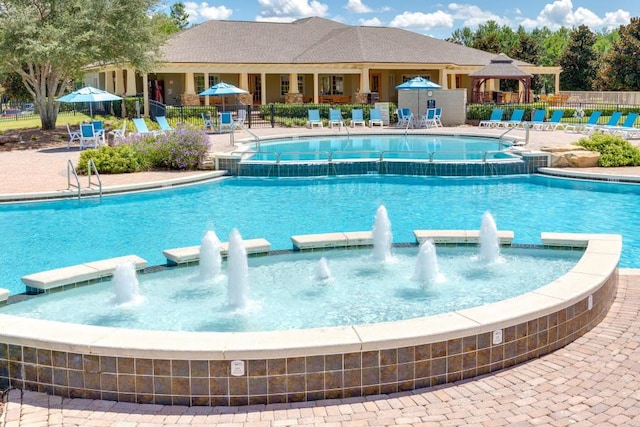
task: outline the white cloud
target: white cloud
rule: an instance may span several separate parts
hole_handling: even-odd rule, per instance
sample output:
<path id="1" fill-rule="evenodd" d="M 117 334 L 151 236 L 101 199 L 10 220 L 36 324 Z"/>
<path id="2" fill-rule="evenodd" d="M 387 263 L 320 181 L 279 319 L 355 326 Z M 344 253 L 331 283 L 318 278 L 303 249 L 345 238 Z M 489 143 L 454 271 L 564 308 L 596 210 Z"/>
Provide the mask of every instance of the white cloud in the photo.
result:
<path id="1" fill-rule="evenodd" d="M 453 16 L 442 11 L 438 11 L 433 13 L 411 12 L 404 12 L 400 15 L 396 15 L 388 26 L 395 27 L 429 30 L 436 28 L 453 28 Z"/>
<path id="2" fill-rule="evenodd" d="M 197 3 L 195 2 L 184 2 L 185 9 L 189 16 L 188 20 L 192 23 L 196 22 L 200 22 L 204 20 L 225 20 L 232 16 L 232 10 L 224 6 L 211 6 L 206 2 Z"/>
<path id="3" fill-rule="evenodd" d="M 535 19 L 528 18 L 521 21 L 520 24 L 527 28 L 532 28 L 546 26 L 553 30 L 563 26 L 573 27 L 581 25 L 585 25 L 593 29 L 600 27 L 614 28 L 620 25 L 628 24 L 630 21 L 630 13 L 626 11 L 619 9 L 614 12 L 606 12 L 603 18 L 589 9 L 582 7 L 578 7 L 574 12 L 572 0 L 556 0 L 551 3 L 546 4 L 542 10 Z"/>
<path id="4" fill-rule="evenodd" d="M 451 3 L 448 7 L 453 13 L 453 17 L 454 19 L 463 21 L 463 26 L 467 26 L 471 28 L 475 28 L 482 24 L 484 24 L 488 21 L 494 21 L 500 25 L 509 25 L 510 21 L 508 18 L 497 15 L 491 12 L 485 11 L 474 5 Z"/>
<path id="5" fill-rule="evenodd" d="M 369 19 L 359 19 L 359 24 L 362 26 L 383 26 L 382 22 L 376 17 Z"/>
<path id="6" fill-rule="evenodd" d="M 315 0 L 310 1 L 306 0 L 257 0 L 260 7 L 259 16 L 255 19 L 259 21 L 284 22 L 289 22 L 298 19 L 311 16 L 325 16 L 328 11 L 328 5 Z"/>
<path id="7" fill-rule="evenodd" d="M 363 4 L 361 0 L 348 0 L 348 4 L 344 7 L 350 11 L 350 12 L 359 14 L 372 12 L 371 8 Z"/>

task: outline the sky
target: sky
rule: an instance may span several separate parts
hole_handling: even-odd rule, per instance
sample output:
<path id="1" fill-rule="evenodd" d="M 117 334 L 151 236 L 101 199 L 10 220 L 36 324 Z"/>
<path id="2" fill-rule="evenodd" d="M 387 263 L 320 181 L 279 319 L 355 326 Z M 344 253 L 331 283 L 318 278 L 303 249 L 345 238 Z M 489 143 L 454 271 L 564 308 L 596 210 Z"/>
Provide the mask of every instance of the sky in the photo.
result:
<path id="1" fill-rule="evenodd" d="M 396 27 L 443 39 L 448 37 L 457 29 L 467 26 L 474 30 L 480 24 L 493 20 L 500 25 L 507 25 L 516 30 L 521 24 L 526 30 L 546 26 L 553 30 L 563 26 L 572 27 L 584 24 L 596 31 L 617 28 L 628 23 L 631 17 L 640 16 L 640 0 L 538 0 L 519 1 L 489 0 L 471 0 L 460 2 L 443 2 L 424 0 L 402 0 L 399 4 L 391 0 L 208 0 L 204 1 L 181 1 L 186 7 L 191 23 L 199 23 L 209 20 L 227 20 L 288 22 L 311 16 L 318 16 L 351 25 L 362 25 Z M 164 0 L 163 7 L 167 13 L 174 1 Z"/>

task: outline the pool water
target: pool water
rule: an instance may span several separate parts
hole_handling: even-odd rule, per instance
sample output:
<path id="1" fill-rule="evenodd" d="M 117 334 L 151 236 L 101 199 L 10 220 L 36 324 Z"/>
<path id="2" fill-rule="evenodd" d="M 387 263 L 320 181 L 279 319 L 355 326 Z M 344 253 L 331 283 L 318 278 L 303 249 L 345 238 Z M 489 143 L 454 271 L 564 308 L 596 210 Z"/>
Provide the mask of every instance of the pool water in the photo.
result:
<path id="1" fill-rule="evenodd" d="M 129 254 L 140 255 L 152 265 L 165 264 L 162 249 L 199 245 L 206 230 L 214 230 L 222 241 L 226 241 L 232 228 L 237 228 L 244 239 L 265 238 L 272 244 L 272 249 L 292 249 L 290 236 L 303 234 L 371 230 L 378 206 L 385 205 L 391 222 L 394 242 L 414 242 L 413 229 L 479 229 L 484 211 L 491 212 L 499 229 L 515 231 L 514 242 L 540 244 L 540 232 L 616 233 L 623 236 L 621 267 L 640 266 L 640 185 L 590 182 L 533 176 L 466 178 L 446 178 L 378 175 L 369 176 L 296 179 L 276 178 L 234 178 L 177 189 L 90 199 L 6 205 L 0 205 L 1 248 L 0 257 L 0 287 L 9 289 L 12 294 L 25 292 L 20 277 L 40 271 Z"/>
<path id="2" fill-rule="evenodd" d="M 378 158 L 382 155 L 389 159 L 430 159 L 443 161 L 462 160 L 482 160 L 486 154 L 487 159 L 514 158 L 511 154 L 500 151 L 512 145 L 511 143 L 488 137 L 428 135 L 363 136 L 359 135 L 349 136 L 316 137 L 299 139 L 291 138 L 275 141 L 267 140 L 251 147 L 258 152 L 243 160 L 258 161 L 274 161 L 278 156 L 280 161 L 298 161 L 327 160 L 330 155 L 332 159 Z"/>
<path id="3" fill-rule="evenodd" d="M 437 251 L 440 276 L 437 280 L 424 282 L 412 279 L 419 250 L 418 246 L 395 248 L 392 259 L 384 263 L 374 260 L 371 249 L 288 254 L 250 259 L 248 275 L 249 291 L 248 303 L 244 309 L 231 309 L 228 304 L 226 266 L 218 277 L 205 280 L 200 279 L 198 267 L 176 268 L 155 273 L 139 275 L 140 297 L 131 303 L 117 304 L 112 283 L 105 282 L 34 298 L 2 308 L 1 313 L 65 322 L 138 329 L 197 331 L 240 332 L 310 328 L 385 322 L 432 315 L 486 304 L 529 292 L 556 279 L 572 268 L 583 253 L 578 251 L 515 249 L 503 250 L 499 262 L 488 264 L 478 261 L 477 248 L 441 248 Z M 315 273 L 321 256 L 325 256 L 330 274 L 326 280 L 317 279 Z"/>

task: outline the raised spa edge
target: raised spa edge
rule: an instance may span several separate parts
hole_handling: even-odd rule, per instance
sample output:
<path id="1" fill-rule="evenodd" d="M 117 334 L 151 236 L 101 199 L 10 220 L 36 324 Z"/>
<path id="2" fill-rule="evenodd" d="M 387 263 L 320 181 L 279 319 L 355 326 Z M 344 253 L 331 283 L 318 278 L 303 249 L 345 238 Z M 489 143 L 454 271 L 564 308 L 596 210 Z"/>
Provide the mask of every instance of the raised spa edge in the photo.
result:
<path id="1" fill-rule="evenodd" d="M 567 274 L 536 290 L 517 297 L 483 306 L 433 316 L 386 323 L 287 331 L 238 333 L 147 331 L 89 326 L 32 319 L 0 314 L 0 388 L 16 387 L 67 397 L 76 397 L 142 403 L 185 405 L 241 405 L 292 402 L 382 394 L 427 387 L 486 374 L 541 356 L 564 346 L 590 330 L 603 319 L 614 299 L 618 281 L 618 264 L 622 248 L 622 239 L 620 235 L 542 233 L 543 246 L 584 248 L 584 255 Z M 455 244 L 470 234 L 464 231 L 451 231 L 449 243 Z M 434 240 L 447 239 L 446 231 L 436 230 Z M 421 237 L 430 238 L 424 229 Z"/>

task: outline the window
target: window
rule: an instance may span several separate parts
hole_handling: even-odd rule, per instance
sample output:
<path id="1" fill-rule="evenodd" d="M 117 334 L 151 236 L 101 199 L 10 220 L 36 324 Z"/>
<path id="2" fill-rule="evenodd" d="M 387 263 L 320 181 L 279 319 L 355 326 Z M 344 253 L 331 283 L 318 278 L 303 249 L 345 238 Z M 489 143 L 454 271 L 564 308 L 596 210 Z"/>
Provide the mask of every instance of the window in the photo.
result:
<path id="1" fill-rule="evenodd" d="M 332 75 L 330 76 L 322 76 L 320 82 L 320 91 L 322 95 L 344 95 L 344 85 L 343 76 L 339 75 Z"/>
<path id="2" fill-rule="evenodd" d="M 195 81 L 196 93 L 199 93 L 212 86 L 216 84 L 220 81 L 220 79 L 219 75 L 211 75 L 210 73 L 209 77 L 209 81 L 208 86 L 205 87 L 204 79 L 204 75 L 196 75 L 195 77 Z"/>
<path id="3" fill-rule="evenodd" d="M 289 93 L 290 87 L 290 82 L 289 75 L 280 75 L 280 95 L 285 97 L 285 94 Z M 297 79 L 298 81 L 298 93 L 304 93 L 304 76 L 298 75 Z"/>

